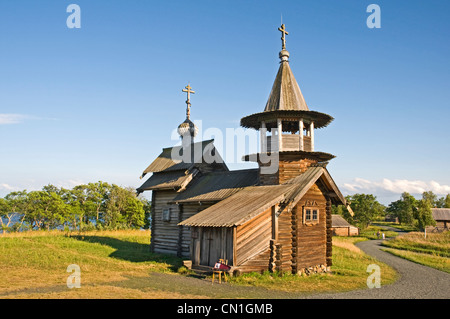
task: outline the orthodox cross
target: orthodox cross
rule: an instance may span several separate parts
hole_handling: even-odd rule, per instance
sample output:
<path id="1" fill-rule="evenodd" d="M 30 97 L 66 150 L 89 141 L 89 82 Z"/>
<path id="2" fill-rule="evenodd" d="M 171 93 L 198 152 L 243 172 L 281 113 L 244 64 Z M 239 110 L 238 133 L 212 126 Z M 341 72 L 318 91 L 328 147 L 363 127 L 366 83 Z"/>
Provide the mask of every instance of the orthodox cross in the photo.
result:
<path id="1" fill-rule="evenodd" d="M 187 98 L 186 102 L 187 106 L 186 115 L 188 120 L 190 117 L 190 105 L 191 107 L 190 98 L 190 93 L 195 94 L 195 91 L 191 90 L 192 88 L 189 84 L 184 88 L 186 89 L 182 89 L 182 92 L 186 92 L 187 94 Z"/>
<path id="2" fill-rule="evenodd" d="M 285 26 L 283 23 L 280 28 L 277 29 L 282 33 L 281 41 L 282 39 L 282 49 L 285 50 L 286 48 L 286 40 L 285 35 L 286 35 L 290 34 L 286 31 Z"/>

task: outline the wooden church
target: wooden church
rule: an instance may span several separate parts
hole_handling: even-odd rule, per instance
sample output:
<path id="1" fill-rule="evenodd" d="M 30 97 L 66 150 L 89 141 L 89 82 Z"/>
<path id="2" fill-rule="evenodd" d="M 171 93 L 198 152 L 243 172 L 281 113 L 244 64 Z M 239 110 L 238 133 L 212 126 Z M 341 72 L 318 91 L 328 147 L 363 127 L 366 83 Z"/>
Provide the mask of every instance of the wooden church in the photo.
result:
<path id="1" fill-rule="evenodd" d="M 164 148 L 161 153 L 144 171 L 142 176 L 153 173 L 136 191 L 152 191 L 151 232 L 151 252 L 173 254 L 191 261 L 193 268 L 212 267 L 220 259 L 226 259 L 234 274 L 253 271 L 285 271 L 295 273 L 304 273 L 329 270 L 332 263 L 332 205 L 348 205 L 326 168 L 333 155 L 314 150 L 314 130 L 325 127 L 333 120 L 332 116 L 309 109 L 289 65 L 289 53 L 286 49 L 286 30 L 283 24 L 278 30 L 282 33 L 282 49 L 279 55 L 280 65 L 264 111 L 241 118 L 241 127 L 254 129 L 260 131 L 260 148 L 258 153 L 245 155 L 244 160 L 258 163 L 258 168 L 230 171 L 214 147 L 214 140 L 193 142 L 198 130 L 190 118 L 190 94 L 195 93 L 189 85 L 183 91 L 187 93 L 187 109 L 186 120 L 177 128 L 182 140 L 181 146 Z"/>

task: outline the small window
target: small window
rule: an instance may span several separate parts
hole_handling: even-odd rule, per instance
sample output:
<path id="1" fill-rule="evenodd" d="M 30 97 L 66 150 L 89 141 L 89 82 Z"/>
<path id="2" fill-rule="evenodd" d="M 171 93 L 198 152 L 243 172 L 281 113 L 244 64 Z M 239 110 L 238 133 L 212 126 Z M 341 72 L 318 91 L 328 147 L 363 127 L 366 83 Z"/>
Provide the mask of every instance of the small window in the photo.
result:
<path id="1" fill-rule="evenodd" d="M 318 211 L 316 210 L 312 210 L 312 220 L 314 221 L 318 221 Z"/>
<path id="2" fill-rule="evenodd" d="M 305 212 L 306 216 L 305 214 L 305 219 L 306 221 L 310 221 L 311 219 L 311 209 L 306 209 Z"/>
<path id="3" fill-rule="evenodd" d="M 305 207 L 304 209 L 303 222 L 306 223 L 317 223 L 319 220 L 319 211 L 317 208 Z"/>
<path id="4" fill-rule="evenodd" d="M 170 208 L 164 208 L 162 212 L 162 220 L 165 222 L 169 222 L 170 220 Z"/>

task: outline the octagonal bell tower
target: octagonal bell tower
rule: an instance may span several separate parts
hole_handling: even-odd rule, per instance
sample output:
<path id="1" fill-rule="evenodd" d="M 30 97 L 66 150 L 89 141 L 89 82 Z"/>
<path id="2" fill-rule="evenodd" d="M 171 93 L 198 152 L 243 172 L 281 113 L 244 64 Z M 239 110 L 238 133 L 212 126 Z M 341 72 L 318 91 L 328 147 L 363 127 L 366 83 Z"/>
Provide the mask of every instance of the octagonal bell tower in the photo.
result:
<path id="1" fill-rule="evenodd" d="M 315 129 L 322 128 L 328 125 L 333 119 L 330 115 L 310 110 L 305 100 L 298 84 L 289 65 L 289 53 L 286 49 L 286 38 L 287 32 L 283 23 L 278 29 L 282 34 L 282 49 L 279 53 L 280 65 L 268 99 L 263 112 L 250 115 L 241 119 L 241 127 L 252 128 L 260 131 L 260 150 L 258 154 L 244 156 L 244 160 L 258 162 L 260 171 L 260 184 L 267 185 L 280 184 L 303 173 L 310 165 L 327 162 L 336 156 L 322 152 L 315 151 L 314 134 Z M 268 165 L 274 165 L 273 161 L 268 162 L 264 159 L 277 157 L 277 170 L 269 170 L 269 174 L 264 172 L 264 168 Z"/>

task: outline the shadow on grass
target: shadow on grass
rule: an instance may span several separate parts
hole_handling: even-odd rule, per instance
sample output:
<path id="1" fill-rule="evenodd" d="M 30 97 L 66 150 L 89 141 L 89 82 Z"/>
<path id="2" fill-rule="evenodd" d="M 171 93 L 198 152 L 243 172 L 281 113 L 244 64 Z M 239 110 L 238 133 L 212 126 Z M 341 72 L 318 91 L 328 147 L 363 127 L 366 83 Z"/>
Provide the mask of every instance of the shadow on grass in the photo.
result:
<path id="1" fill-rule="evenodd" d="M 124 260 L 136 263 L 143 262 L 152 262 L 168 264 L 170 269 L 175 272 L 182 266 L 182 259 L 175 256 L 154 253 L 150 252 L 150 248 L 149 244 L 145 244 L 127 241 L 109 237 L 84 235 L 73 235 L 69 237 L 85 242 L 96 243 L 108 246 L 116 250 L 108 256 L 122 260 Z"/>

